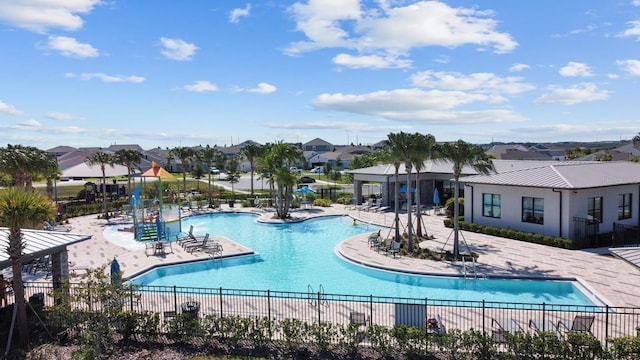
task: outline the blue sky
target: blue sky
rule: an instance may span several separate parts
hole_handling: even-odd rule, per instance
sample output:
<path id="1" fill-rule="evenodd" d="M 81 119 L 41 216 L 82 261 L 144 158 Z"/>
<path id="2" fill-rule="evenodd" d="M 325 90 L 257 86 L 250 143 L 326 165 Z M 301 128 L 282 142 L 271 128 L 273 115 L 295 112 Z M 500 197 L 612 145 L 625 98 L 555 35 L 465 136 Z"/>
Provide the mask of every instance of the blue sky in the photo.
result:
<path id="1" fill-rule="evenodd" d="M 493 1 L 315 0 L 248 2 L 241 1 L 97 0 L 1 0 L 0 5 L 0 144 L 31 145 L 46 149 L 59 145 L 107 147 L 112 144 L 140 144 L 143 148 L 206 145 L 230 145 L 249 139 L 262 143 L 278 141 L 303 142 L 319 137 L 335 144 L 357 143 L 372 144 L 397 131 L 431 133 L 440 141 L 463 140 L 474 143 L 503 142 L 592 141 L 630 139 L 640 131 L 639 91 L 640 75 L 640 0 L 594 0 L 572 1 L 544 0 Z"/>

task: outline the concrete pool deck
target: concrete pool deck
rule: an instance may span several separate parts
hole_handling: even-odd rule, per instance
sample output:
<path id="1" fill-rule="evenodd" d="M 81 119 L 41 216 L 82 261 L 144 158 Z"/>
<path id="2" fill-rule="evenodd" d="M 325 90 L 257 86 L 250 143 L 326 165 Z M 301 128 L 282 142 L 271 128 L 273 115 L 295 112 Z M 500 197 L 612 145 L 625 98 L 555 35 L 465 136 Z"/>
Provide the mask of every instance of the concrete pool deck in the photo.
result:
<path id="1" fill-rule="evenodd" d="M 589 251 L 567 250 L 463 231 L 460 240 L 461 251 L 471 251 L 479 254 L 475 276 L 483 277 L 572 278 L 577 279 L 610 306 L 640 307 L 640 269 L 621 259 L 611 256 L 605 251 Z M 94 215 L 69 219 L 73 232 L 91 235 L 91 239 L 68 246 L 69 260 L 73 265 L 70 270 L 79 272 L 87 268 L 107 267 L 113 259 L 117 257 L 125 278 L 157 266 L 208 259 L 210 255 L 203 252 L 186 252 L 181 247 L 174 244 L 171 252 L 161 255 L 146 255 L 144 245 L 133 240 L 133 234 L 112 229 L 112 225 Z M 388 256 L 369 247 L 367 240 L 368 232 L 348 239 L 338 245 L 337 250 L 343 256 L 357 262 L 377 267 L 424 274 L 465 276 L 464 263 Z M 352 210 L 339 204 L 328 208 L 295 209 L 292 213 L 292 222 L 320 216 L 348 215 L 358 220 L 358 226 L 392 226 L 394 212 L 381 213 Z M 430 213 L 423 217 L 425 231 L 435 239 L 423 242 L 419 246 L 436 250 L 445 249 L 451 250 L 453 246 L 453 236 L 450 229 L 443 225 L 444 217 Z M 231 256 L 251 252 L 251 250 L 229 239 L 212 234 L 223 246 L 222 256 Z M 260 222 L 279 222 L 273 219 L 273 211 L 223 206 L 221 211 L 248 212 L 258 213 Z M 407 217 L 406 213 L 400 215 L 401 225 L 406 227 Z M 473 277 L 471 265 L 467 262 L 467 277 Z M 386 237 L 390 230 L 382 230 L 382 236 Z"/>

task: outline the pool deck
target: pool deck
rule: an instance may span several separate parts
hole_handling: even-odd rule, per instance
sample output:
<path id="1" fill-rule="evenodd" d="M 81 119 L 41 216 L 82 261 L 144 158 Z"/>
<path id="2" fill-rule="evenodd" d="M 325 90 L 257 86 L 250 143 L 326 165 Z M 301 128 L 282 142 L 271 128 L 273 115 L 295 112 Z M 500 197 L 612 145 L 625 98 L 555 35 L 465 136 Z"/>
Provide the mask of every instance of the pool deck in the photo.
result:
<path id="1" fill-rule="evenodd" d="M 640 306 L 640 269 L 626 261 L 612 256 L 604 249 L 592 251 L 567 250 L 463 231 L 460 238 L 461 252 L 471 251 L 479 254 L 476 270 L 476 277 L 565 278 L 576 279 L 608 305 L 636 307 Z M 80 272 L 87 268 L 108 267 L 113 258 L 117 258 L 125 277 L 130 277 L 153 267 L 178 263 L 210 259 L 212 255 L 199 251 L 188 253 L 175 243 L 166 254 L 154 255 L 145 253 L 145 247 L 133 239 L 133 234 L 113 231 L 107 221 L 93 215 L 69 219 L 74 232 L 91 235 L 91 239 L 68 246 L 69 260 L 72 264 L 71 271 Z M 388 256 L 369 247 L 367 239 L 368 233 L 350 238 L 339 244 L 336 249 L 343 256 L 356 262 L 376 267 L 423 274 L 465 276 L 465 267 L 462 262 L 438 261 L 401 257 Z M 357 220 L 358 226 L 391 226 L 394 218 L 393 212 L 376 213 L 349 209 L 342 205 L 334 205 L 328 208 L 297 209 L 291 212 L 292 222 L 320 216 L 348 215 Z M 435 237 L 418 245 L 435 250 L 454 248 L 452 230 L 443 226 L 444 216 L 434 214 L 430 210 L 423 218 L 423 231 Z M 221 256 L 233 256 L 252 252 L 251 250 L 227 238 L 211 234 L 224 247 Z M 237 207 L 232 208 L 224 204 L 222 209 L 215 211 L 252 212 L 260 214 L 259 222 L 280 222 L 273 218 L 273 211 Z M 466 277 L 473 277 L 472 264 L 466 263 Z M 401 226 L 406 227 L 407 216 L 404 212 L 400 217 Z M 385 238 L 392 230 L 382 230 L 381 235 Z M 195 235 L 203 235 L 195 229 Z"/>

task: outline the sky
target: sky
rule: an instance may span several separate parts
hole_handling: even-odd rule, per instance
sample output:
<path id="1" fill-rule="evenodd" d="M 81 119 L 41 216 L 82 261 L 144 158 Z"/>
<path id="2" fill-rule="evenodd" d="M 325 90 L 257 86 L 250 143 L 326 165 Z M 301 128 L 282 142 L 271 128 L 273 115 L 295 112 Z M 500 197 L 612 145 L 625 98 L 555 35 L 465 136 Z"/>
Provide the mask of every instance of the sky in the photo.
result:
<path id="1" fill-rule="evenodd" d="M 47 149 L 60 145 L 79 147 L 107 147 L 114 144 L 139 144 L 143 149 L 203 145 L 230 146 L 250 139 L 261 143 L 281 141 L 304 143 L 318 137 L 334 144 L 373 144 L 398 131 L 433 134 L 437 141 L 464 140 L 471 143 L 629 140 L 640 131 L 640 0 L 592 0 L 570 1 L 544 0 L 492 1 L 326 0 L 276 1 L 194 0 L 0 0 L 0 144 L 21 144 Z"/>

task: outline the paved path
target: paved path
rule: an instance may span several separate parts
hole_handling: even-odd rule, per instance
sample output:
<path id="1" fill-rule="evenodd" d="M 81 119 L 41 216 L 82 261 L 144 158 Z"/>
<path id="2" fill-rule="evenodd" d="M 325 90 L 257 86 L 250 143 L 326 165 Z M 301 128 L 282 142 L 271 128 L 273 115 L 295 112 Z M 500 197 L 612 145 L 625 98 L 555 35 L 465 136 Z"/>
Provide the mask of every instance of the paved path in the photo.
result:
<path id="1" fill-rule="evenodd" d="M 469 250 L 479 254 L 476 271 L 478 276 L 568 278 L 576 278 L 610 306 L 640 306 L 640 269 L 627 262 L 609 255 L 586 251 L 566 250 L 469 232 L 462 232 L 461 242 L 462 250 Z M 174 244 L 173 252 L 160 256 L 146 256 L 144 246 L 133 239 L 133 234 L 114 230 L 105 220 L 97 219 L 96 215 L 69 219 L 74 232 L 92 234 L 91 240 L 69 246 L 69 259 L 76 269 L 91 268 L 108 265 L 114 257 L 118 259 L 125 277 L 130 276 L 155 266 L 209 258 L 208 254 L 201 252 L 187 253 Z M 463 262 L 436 261 L 403 257 L 394 257 L 379 253 L 369 247 L 367 241 L 368 233 L 347 239 L 338 245 L 339 252 L 344 256 L 357 262 L 384 268 L 438 275 L 464 275 Z M 393 222 L 393 212 L 378 213 L 350 210 L 340 204 L 327 208 L 316 208 L 292 211 L 292 222 L 312 217 L 332 215 L 348 215 L 356 219 L 361 226 L 374 225 L 391 226 Z M 422 242 L 419 246 L 436 250 L 453 249 L 451 230 L 443 226 L 444 217 L 431 214 L 423 217 L 426 230 L 435 239 Z M 231 239 L 219 238 L 224 247 L 223 256 L 230 256 L 251 251 Z M 258 210 L 261 222 L 278 222 L 273 217 L 273 212 Z M 242 208 L 237 205 L 232 209 L 223 204 L 222 211 L 255 212 L 254 208 Z M 401 225 L 406 227 L 407 215 L 401 214 Z M 383 229 L 382 234 L 385 238 L 392 231 Z"/>

